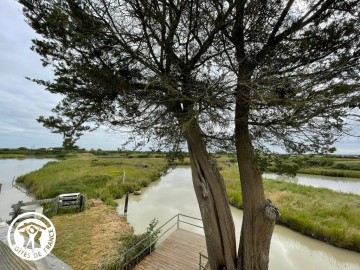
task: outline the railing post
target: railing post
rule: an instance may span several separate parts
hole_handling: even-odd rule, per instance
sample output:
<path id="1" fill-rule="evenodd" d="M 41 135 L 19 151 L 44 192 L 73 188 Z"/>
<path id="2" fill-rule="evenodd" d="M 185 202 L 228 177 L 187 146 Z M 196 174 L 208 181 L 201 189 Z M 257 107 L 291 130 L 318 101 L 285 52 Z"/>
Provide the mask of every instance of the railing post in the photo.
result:
<path id="1" fill-rule="evenodd" d="M 153 251 L 152 244 L 154 244 L 154 249 L 158 240 L 163 236 L 171 229 L 173 229 L 177 224 L 177 228 L 179 228 L 180 222 L 191 225 L 197 227 L 204 228 L 199 226 L 180 219 L 180 215 L 186 218 L 191 218 L 197 220 L 202 220 L 200 219 L 185 215 L 179 213 L 174 216 L 157 229 L 149 230 L 147 231 L 149 240 L 143 239 L 134 244 L 132 247 L 122 254 L 123 262 L 123 268 L 121 268 L 125 270 L 132 269 L 132 262 L 136 262 L 141 261 L 142 257 L 148 255 L 147 252 L 151 253 Z M 203 270 L 206 268 L 202 264 L 202 258 L 209 259 L 200 252 L 200 256 L 199 261 L 200 259 L 199 269 Z M 136 247 L 141 243 L 145 243 L 144 249 L 140 252 L 136 252 Z M 157 235 L 164 226 L 170 226 L 164 233 L 159 236 Z M 130 251 L 135 250 L 136 256 L 131 255 Z M 176 224 L 173 225 L 173 221 L 176 217 Z M 127 256 L 130 256 L 129 261 L 128 260 Z M 148 241 L 148 243 L 145 242 Z M 154 234 L 154 239 L 153 237 Z"/>
<path id="2" fill-rule="evenodd" d="M 201 262 L 202 257 L 201 259 L 202 255 L 200 251 L 199 254 L 199 270 L 202 270 L 202 260 Z"/>
<path id="3" fill-rule="evenodd" d="M 152 239 L 151 234 L 152 236 L 152 231 L 150 231 L 149 242 L 150 242 L 149 245 L 149 249 L 151 254 L 151 250 L 152 246 L 151 248 L 152 244 Z"/>

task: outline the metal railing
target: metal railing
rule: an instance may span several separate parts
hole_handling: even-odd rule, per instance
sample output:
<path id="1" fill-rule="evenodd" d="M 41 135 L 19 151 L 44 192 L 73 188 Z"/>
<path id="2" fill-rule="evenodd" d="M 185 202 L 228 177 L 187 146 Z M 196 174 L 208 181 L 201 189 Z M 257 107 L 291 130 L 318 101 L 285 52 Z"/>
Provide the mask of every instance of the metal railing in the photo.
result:
<path id="1" fill-rule="evenodd" d="M 208 268 L 208 257 L 206 255 L 201 252 L 199 252 L 199 270 L 207 270 Z M 203 263 L 205 258 L 206 261 L 205 266 Z"/>
<path id="2" fill-rule="evenodd" d="M 121 255 L 120 257 L 123 258 L 123 269 L 127 270 L 131 269 L 147 255 L 151 253 L 155 248 L 156 244 L 165 234 L 171 230 L 176 226 L 176 228 L 180 228 L 180 224 L 185 224 L 199 228 L 203 228 L 204 227 L 181 219 L 182 218 L 190 219 L 195 220 L 202 221 L 201 219 L 189 216 L 182 214 L 177 214 L 171 218 L 166 222 L 158 228 L 157 228 L 152 231 L 148 231 L 148 236 L 147 236 L 138 242 Z M 140 247 L 140 251 L 136 250 Z"/>

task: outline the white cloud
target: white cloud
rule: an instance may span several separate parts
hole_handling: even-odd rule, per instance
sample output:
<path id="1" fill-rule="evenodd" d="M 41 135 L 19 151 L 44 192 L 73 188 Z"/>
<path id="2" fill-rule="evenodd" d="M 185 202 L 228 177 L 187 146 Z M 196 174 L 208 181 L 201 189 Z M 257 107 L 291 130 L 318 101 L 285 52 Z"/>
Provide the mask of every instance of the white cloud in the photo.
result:
<path id="1" fill-rule="evenodd" d="M 40 86 L 26 79 L 25 77 L 35 78 L 48 80 L 52 78 L 52 74 L 50 68 L 43 68 L 39 56 L 30 50 L 31 44 L 31 39 L 36 37 L 36 33 L 25 23 L 23 15 L 21 11 L 21 6 L 15 1 L 0 1 L 0 50 L 0 148 L 35 147 L 62 146 L 62 134 L 53 134 L 48 130 L 37 123 L 36 118 L 41 115 L 51 115 L 51 109 L 60 101 L 61 97 L 47 92 Z M 83 135 L 78 142 L 79 147 L 109 150 L 118 148 L 125 141 L 126 135 L 122 134 L 111 134 L 106 131 L 106 128 L 102 127 L 97 131 Z"/>

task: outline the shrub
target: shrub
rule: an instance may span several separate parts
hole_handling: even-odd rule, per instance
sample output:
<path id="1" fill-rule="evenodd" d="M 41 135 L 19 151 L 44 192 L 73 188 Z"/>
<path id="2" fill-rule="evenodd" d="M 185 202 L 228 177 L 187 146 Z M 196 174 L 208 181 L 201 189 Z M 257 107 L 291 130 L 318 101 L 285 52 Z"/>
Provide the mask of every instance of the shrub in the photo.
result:
<path id="1" fill-rule="evenodd" d="M 345 164 L 341 163 L 340 163 L 338 163 L 332 166 L 332 167 L 336 169 L 345 170 L 350 168 Z"/>
<path id="2" fill-rule="evenodd" d="M 155 249 L 155 246 L 158 235 L 161 231 L 156 228 L 158 221 L 154 219 L 150 223 L 146 233 L 140 234 L 141 235 L 127 234 L 120 238 L 122 249 L 119 253 L 119 257 L 114 259 L 110 262 L 105 263 L 101 268 L 103 270 L 111 270 L 124 269 L 129 270 L 135 268 L 136 264 L 148 255 Z"/>

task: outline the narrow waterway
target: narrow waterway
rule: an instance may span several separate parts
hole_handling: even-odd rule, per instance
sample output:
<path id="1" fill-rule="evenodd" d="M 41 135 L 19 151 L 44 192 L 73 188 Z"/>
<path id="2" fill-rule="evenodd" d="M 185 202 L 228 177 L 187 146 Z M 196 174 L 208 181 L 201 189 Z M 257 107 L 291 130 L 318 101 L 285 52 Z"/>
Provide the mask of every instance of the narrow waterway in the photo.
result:
<path id="1" fill-rule="evenodd" d="M 360 179 L 356 178 L 335 177 L 327 176 L 316 175 L 300 174 L 294 177 L 290 177 L 285 175 L 279 175 L 272 173 L 263 173 L 263 177 L 268 179 L 293 182 L 302 185 L 317 187 L 326 188 L 331 189 L 335 191 L 347 193 L 351 193 L 360 195 Z"/>
<path id="2" fill-rule="evenodd" d="M 155 217 L 161 224 L 178 213 L 196 217 L 200 217 L 200 212 L 197 203 L 191 180 L 191 170 L 188 168 L 176 168 L 167 175 L 161 178 L 161 180 L 151 184 L 148 188 L 144 189 L 142 195 L 130 195 L 127 219 L 130 224 L 134 227 L 135 233 L 141 233 L 145 232 L 148 225 Z M 302 235 L 284 227 L 280 226 L 276 226 L 272 240 L 270 255 L 270 270 L 360 270 L 360 254 L 335 247 Z M 237 238 L 238 240 L 242 221 L 242 211 L 232 207 L 232 211 L 236 228 Z M 123 211 L 123 200 L 118 200 L 119 205 L 118 209 L 119 213 Z M 196 229 L 196 232 L 201 233 L 202 230 Z"/>
<path id="3" fill-rule="evenodd" d="M 0 194 L 0 218 L 4 220 L 8 220 L 10 218 L 8 214 L 11 212 L 11 204 L 15 204 L 20 200 L 26 201 L 30 201 L 33 199 L 31 197 L 23 192 L 12 186 L 13 179 L 17 177 L 35 170 L 40 169 L 44 165 L 50 161 L 54 161 L 54 159 L 0 159 L 0 182 L 2 186 Z"/>

